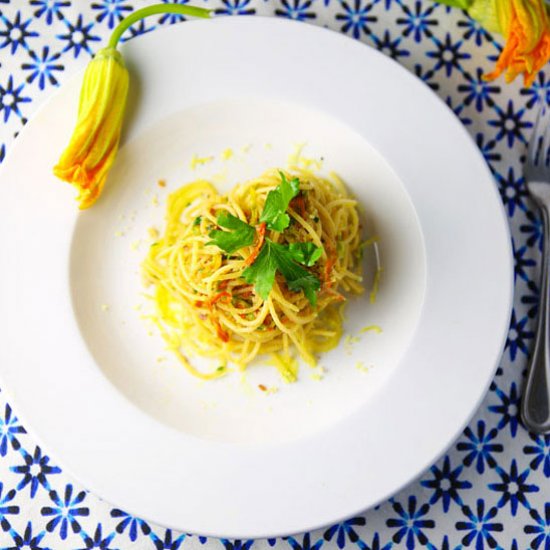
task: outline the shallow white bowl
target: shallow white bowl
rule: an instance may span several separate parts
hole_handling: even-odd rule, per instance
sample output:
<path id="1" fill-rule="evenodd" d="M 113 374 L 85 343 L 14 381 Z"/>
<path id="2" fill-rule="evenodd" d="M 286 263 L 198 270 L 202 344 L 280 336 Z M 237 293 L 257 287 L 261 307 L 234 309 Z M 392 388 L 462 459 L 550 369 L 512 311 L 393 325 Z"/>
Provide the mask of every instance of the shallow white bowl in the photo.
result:
<path id="1" fill-rule="evenodd" d="M 70 187 L 55 180 L 50 171 L 73 128 L 81 77 L 64 87 L 24 128 L 0 173 L 0 244 L 4 259 L 0 277 L 1 322 L 0 382 L 25 425 L 55 459 L 97 495 L 136 515 L 179 530 L 226 537 L 273 536 L 311 529 L 355 514 L 390 496 L 429 466 L 461 432 L 487 390 L 503 346 L 511 308 L 512 266 L 508 226 L 491 176 L 481 156 L 454 114 L 423 84 L 382 54 L 333 32 L 288 21 L 254 17 L 185 23 L 131 41 L 122 48 L 131 70 L 133 93 L 124 142 L 103 198 L 90 210 L 78 215 Z M 375 305 L 366 298 L 351 301 L 345 330 L 355 338 L 363 325 L 378 324 L 384 332 L 365 334 L 320 358 L 327 374 L 321 382 L 312 381 L 302 366 L 299 382 L 268 396 L 257 390 L 257 383 L 278 384 L 272 368 L 256 366 L 243 383 L 236 374 L 208 384 L 195 382 L 163 349 L 162 339 L 139 317 L 143 299 L 138 267 L 147 249 L 147 228 L 162 222 L 164 197 L 171 189 L 199 177 L 213 178 L 222 189 L 273 166 L 284 166 L 296 143 L 305 143 L 304 155 L 324 159 L 322 169 L 338 171 L 365 208 L 371 230 L 379 236 L 383 278 Z M 216 159 L 192 171 L 192 155 Z M 230 161 L 219 158 L 226 147 L 236 152 Z M 160 178 L 167 180 L 167 188 L 156 187 Z"/>

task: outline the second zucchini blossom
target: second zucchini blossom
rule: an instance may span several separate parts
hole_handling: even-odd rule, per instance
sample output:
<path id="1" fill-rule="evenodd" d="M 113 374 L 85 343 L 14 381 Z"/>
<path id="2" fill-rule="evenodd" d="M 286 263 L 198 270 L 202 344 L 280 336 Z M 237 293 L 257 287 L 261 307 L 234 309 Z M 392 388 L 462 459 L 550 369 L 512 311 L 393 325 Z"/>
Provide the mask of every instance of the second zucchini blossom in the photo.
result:
<path id="1" fill-rule="evenodd" d="M 550 22 L 545 1 L 541 0 L 439 0 L 443 3 L 466 10 L 471 17 L 479 21 L 482 26 L 490 32 L 495 32 L 504 36 L 505 44 L 497 60 L 494 70 L 484 76 L 488 80 L 493 80 L 503 73 L 507 82 L 511 82 L 516 76 L 523 74 L 524 84 L 529 87 L 533 82 L 538 72 L 550 60 Z"/>
<path id="2" fill-rule="evenodd" d="M 68 146 L 63 152 L 58 163 L 54 168 L 54 174 L 61 179 L 74 185 L 78 191 L 79 209 L 85 209 L 92 205 L 102 191 L 109 171 L 115 159 L 119 143 L 129 85 L 129 76 L 121 55 L 115 48 L 107 47 L 97 53 L 86 69 L 81 90 L 77 122 Z"/>
<path id="3" fill-rule="evenodd" d="M 491 3 L 494 7 L 500 28 L 500 32 L 505 36 L 506 43 L 497 61 L 494 71 L 487 75 L 487 79 L 494 79 L 504 72 L 506 81 L 510 83 L 518 74 L 523 74 L 525 86 L 530 86 L 534 80 L 538 71 L 550 60 L 550 29 L 549 20 L 544 0 L 514 0 L 506 2 L 496 0 Z"/>

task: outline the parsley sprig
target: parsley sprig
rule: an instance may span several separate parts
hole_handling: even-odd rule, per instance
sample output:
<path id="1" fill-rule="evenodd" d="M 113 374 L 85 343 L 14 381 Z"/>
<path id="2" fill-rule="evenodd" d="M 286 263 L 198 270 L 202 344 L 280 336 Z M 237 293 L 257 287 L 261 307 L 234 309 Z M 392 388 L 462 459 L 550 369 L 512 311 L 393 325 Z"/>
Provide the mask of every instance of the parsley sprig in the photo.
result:
<path id="1" fill-rule="evenodd" d="M 263 299 L 267 298 L 273 286 L 276 272 L 277 270 L 283 275 L 290 290 L 297 291 L 302 290 L 312 306 L 316 304 L 316 293 L 320 288 L 320 282 L 317 277 L 293 261 L 295 257 L 287 245 L 282 245 L 266 239 L 260 253 L 254 263 L 243 271 L 243 278 L 249 283 L 254 284 L 257 291 Z"/>
<path id="2" fill-rule="evenodd" d="M 268 193 L 262 213 L 260 217 L 260 222 L 266 222 L 268 229 L 280 232 L 287 228 L 290 222 L 290 218 L 286 212 L 291 200 L 299 193 L 299 178 L 294 178 L 289 182 L 286 178 L 283 172 L 279 172 L 281 179 L 281 184 L 276 188 Z"/>
<path id="3" fill-rule="evenodd" d="M 209 236 L 212 240 L 207 245 L 214 244 L 223 250 L 228 253 L 232 253 L 243 247 L 252 245 L 254 241 L 256 229 L 237 217 L 227 212 L 221 212 L 216 219 L 219 226 L 229 230 L 229 231 L 214 230 L 210 231 Z"/>
<path id="4" fill-rule="evenodd" d="M 283 276 L 289 289 L 293 291 L 302 291 L 312 306 L 316 305 L 318 292 L 321 286 L 319 278 L 302 266 L 312 267 L 322 255 L 322 249 L 311 242 L 283 244 L 273 242 L 270 238 L 265 238 L 261 249 L 253 263 L 244 270 L 242 275 L 247 283 L 252 284 L 263 299 L 267 298 L 273 286 L 277 271 Z M 280 172 L 281 184 L 268 193 L 259 221 L 266 224 L 268 229 L 279 232 L 283 231 L 290 225 L 290 217 L 286 212 L 292 199 L 299 194 L 299 178 L 294 178 L 288 181 L 284 173 Z M 243 247 L 252 245 L 256 235 L 256 228 L 227 212 L 221 212 L 217 218 L 217 224 L 226 230 L 211 230 L 209 236 L 211 240 L 208 244 L 217 246 L 229 254 Z"/>

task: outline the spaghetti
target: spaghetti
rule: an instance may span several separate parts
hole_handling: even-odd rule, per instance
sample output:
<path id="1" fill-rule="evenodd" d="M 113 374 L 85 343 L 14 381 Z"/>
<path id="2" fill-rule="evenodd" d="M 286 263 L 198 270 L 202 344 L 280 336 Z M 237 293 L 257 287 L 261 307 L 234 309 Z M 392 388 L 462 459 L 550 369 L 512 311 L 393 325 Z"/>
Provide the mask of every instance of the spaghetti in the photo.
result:
<path id="1" fill-rule="evenodd" d="M 359 294 L 363 292 L 361 263 L 362 253 L 359 218 L 356 200 L 350 197 L 341 181 L 335 175 L 329 180 L 302 169 L 296 169 L 285 177 L 299 178 L 299 193 L 291 200 L 286 211 L 291 221 L 282 232 L 271 230 L 259 221 L 268 193 L 277 188 L 285 174 L 273 169 L 256 179 L 237 185 L 226 195 L 220 195 L 209 182 L 199 181 L 183 186 L 168 197 L 165 233 L 152 245 L 143 265 L 144 281 L 154 287 L 155 321 L 168 345 L 191 373 L 203 379 L 212 379 L 225 375 L 231 362 L 243 371 L 258 355 L 273 354 L 272 362 L 286 381 L 295 381 L 297 372 L 296 352 L 307 364 L 316 365 L 316 353 L 327 351 L 338 345 L 342 332 L 344 293 Z M 265 299 L 243 276 L 243 272 L 256 260 L 263 243 L 268 241 L 285 246 L 295 243 L 313 243 L 319 250 L 320 258 L 306 270 L 320 281 L 314 306 L 302 291 L 291 290 L 281 273 L 276 274 L 271 290 Z M 256 228 L 254 242 L 229 254 L 211 243 L 212 230 L 217 229 L 220 214 L 230 214 Z M 217 360 L 218 367 L 207 374 L 193 366 L 186 354 L 195 354 Z"/>

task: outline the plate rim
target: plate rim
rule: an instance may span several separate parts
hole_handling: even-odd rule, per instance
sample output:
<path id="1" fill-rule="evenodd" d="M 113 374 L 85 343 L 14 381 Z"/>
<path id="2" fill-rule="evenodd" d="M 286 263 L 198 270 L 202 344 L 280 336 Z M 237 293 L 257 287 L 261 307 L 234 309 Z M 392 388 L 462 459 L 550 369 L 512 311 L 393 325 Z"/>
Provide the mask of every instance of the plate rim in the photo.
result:
<path id="1" fill-rule="evenodd" d="M 304 29 L 304 24 L 270 17 L 255 16 L 251 18 L 219 18 L 208 23 L 200 21 L 186 22 L 186 27 L 178 25 L 161 29 L 157 29 L 155 33 L 137 38 L 141 41 L 153 42 L 161 39 L 160 35 L 184 33 L 192 27 L 216 24 L 221 25 L 243 27 L 251 25 L 260 26 L 265 25 Z M 498 364 L 501 355 L 501 351 L 495 359 L 493 367 L 482 391 L 478 392 L 476 404 L 463 421 L 460 428 L 449 435 L 445 443 L 439 445 L 440 453 L 428 459 L 422 470 L 410 475 L 406 481 L 389 492 L 379 496 L 376 501 L 369 503 L 369 507 L 377 504 L 394 494 L 420 475 L 428 467 L 447 451 L 448 447 L 458 436 L 474 415 L 486 393 Z M 498 201 L 506 238 L 508 242 L 508 259 L 507 270 L 509 275 L 507 299 L 507 318 L 500 321 L 503 328 L 498 347 L 502 351 L 506 339 L 508 323 L 512 308 L 513 284 L 512 270 L 513 264 L 511 243 L 509 226 L 493 180 L 491 181 L 495 197 Z M 25 142 L 32 129 L 34 120 L 39 120 L 42 112 L 47 110 L 56 96 L 60 96 L 70 87 L 66 84 L 49 97 L 38 110 L 9 149 L 0 172 L 0 180 L 10 164 L 12 158 L 16 158 L 16 151 L 21 143 Z M 265 536 L 279 536 L 297 532 L 292 529 L 286 531 L 278 529 L 270 533 L 259 533 L 251 530 L 248 534 L 244 531 L 226 532 L 206 532 L 201 530 L 201 534 L 234 538 L 245 538 Z M 389 63 L 399 68 L 405 80 L 420 82 L 402 66 L 366 45 L 361 43 L 360 47 L 364 48 L 384 60 L 384 64 Z M 50 456 L 57 456 L 57 452 L 44 441 L 40 434 L 33 429 L 33 422 L 23 422 L 36 441 L 42 443 Z M 314 29 L 313 33 L 326 33 L 338 38 L 342 43 L 355 42 L 350 38 L 335 31 L 329 31 L 313 25 L 308 25 L 309 29 Z M 25 419 L 27 414 L 24 408 L 18 409 L 18 398 L 10 390 L 8 383 L 4 391 L 9 397 L 9 402 L 14 404 L 14 408 L 20 418 Z M 322 525 L 336 522 L 366 510 L 364 506 L 358 509 L 350 510 Z M 66 466 L 62 468 L 78 480 L 82 479 L 82 475 L 75 475 L 73 468 Z M 455 119 L 457 126 L 467 138 L 471 142 L 471 138 L 464 127 Z M 429 92 L 440 104 L 444 105 L 441 99 L 431 90 L 423 84 L 425 90 Z M 74 88 L 74 82 L 79 80 L 81 71 L 69 78 Z M 321 526 L 321 523 L 304 527 L 308 530 Z M 4 370 L 0 367 L 0 376 L 4 387 Z M 133 40 L 126 45 L 124 49 L 132 49 Z M 96 492 L 92 486 L 84 484 L 101 497 L 101 492 Z M 125 510 L 130 510 L 134 507 L 124 504 Z M 489 170 L 486 166 L 486 176 L 491 177 Z M 159 519 L 154 519 L 155 523 L 164 524 Z M 181 526 L 169 525 L 174 528 L 181 530 Z M 65 464 L 64 460 L 59 460 L 59 464 Z M 481 153 L 476 149 L 478 155 L 481 159 Z M 475 146 L 471 143 L 473 151 Z M 449 116 L 452 111 L 448 110 Z"/>

